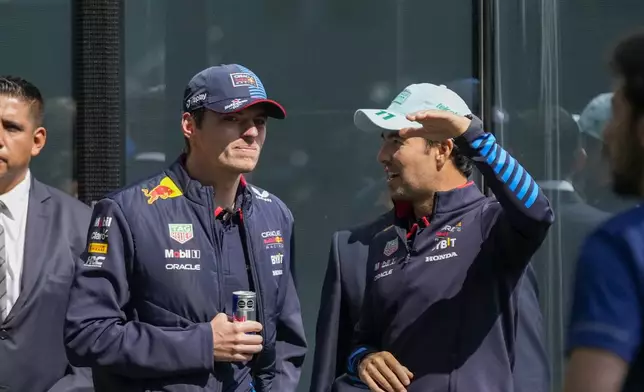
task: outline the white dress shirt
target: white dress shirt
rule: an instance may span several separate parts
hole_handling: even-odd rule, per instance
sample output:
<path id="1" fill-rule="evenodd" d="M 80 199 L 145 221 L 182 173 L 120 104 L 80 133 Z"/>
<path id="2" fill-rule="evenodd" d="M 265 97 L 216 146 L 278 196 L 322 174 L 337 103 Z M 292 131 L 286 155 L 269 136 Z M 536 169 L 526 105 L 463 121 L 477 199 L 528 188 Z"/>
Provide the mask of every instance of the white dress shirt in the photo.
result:
<path id="1" fill-rule="evenodd" d="M 27 214 L 31 181 L 29 170 L 24 179 L 15 187 L 7 193 L 0 195 L 0 200 L 6 205 L 7 209 L 0 214 L 0 222 L 5 230 L 5 256 L 8 262 L 7 273 L 7 294 L 4 299 L 7 301 L 4 319 L 8 315 L 15 304 L 20 294 L 20 290 L 23 267 L 23 261 Z"/>

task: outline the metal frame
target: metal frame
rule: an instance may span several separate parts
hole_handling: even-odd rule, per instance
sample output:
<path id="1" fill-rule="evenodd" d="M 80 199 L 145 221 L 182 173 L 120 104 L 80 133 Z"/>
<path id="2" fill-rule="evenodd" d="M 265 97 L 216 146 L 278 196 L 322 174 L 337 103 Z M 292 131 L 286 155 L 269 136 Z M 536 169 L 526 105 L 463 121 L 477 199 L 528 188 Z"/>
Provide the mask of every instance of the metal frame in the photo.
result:
<path id="1" fill-rule="evenodd" d="M 88 204 L 92 204 L 108 193 L 122 185 L 124 163 L 124 121 L 123 28 L 123 3 L 119 0 L 72 0 L 73 72 L 73 90 L 76 103 L 76 114 L 74 130 L 74 169 L 78 183 L 78 198 Z"/>
<path id="2" fill-rule="evenodd" d="M 481 103 L 481 118 L 485 130 L 490 133 L 495 133 L 493 120 L 494 116 L 493 112 L 496 96 L 496 77 L 495 73 L 496 49 L 496 42 L 495 31 L 497 12 L 497 0 L 473 0 L 473 11 L 474 35 L 473 39 L 474 63 L 475 75 L 480 80 L 479 99 Z M 489 190 L 486 185 L 484 180 L 481 175 L 480 182 L 483 190 L 484 188 L 489 195 Z"/>

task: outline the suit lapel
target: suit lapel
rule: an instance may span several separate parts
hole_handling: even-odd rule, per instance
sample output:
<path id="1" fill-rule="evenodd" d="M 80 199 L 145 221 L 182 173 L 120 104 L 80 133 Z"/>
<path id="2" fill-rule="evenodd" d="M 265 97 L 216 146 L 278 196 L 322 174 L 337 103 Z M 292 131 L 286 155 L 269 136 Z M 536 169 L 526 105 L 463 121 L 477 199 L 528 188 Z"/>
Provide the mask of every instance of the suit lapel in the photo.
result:
<path id="1" fill-rule="evenodd" d="M 23 259 L 23 269 L 21 281 L 21 289 L 20 294 L 6 321 L 10 321 L 11 318 L 20 311 L 30 297 L 39 279 L 43 277 L 43 273 L 47 256 L 47 245 L 44 241 L 46 240 L 48 227 L 46 223 L 51 212 L 46 207 L 47 201 L 51 196 L 49 192 L 44 185 L 36 180 L 32 177 L 27 215 L 25 239 Z"/>

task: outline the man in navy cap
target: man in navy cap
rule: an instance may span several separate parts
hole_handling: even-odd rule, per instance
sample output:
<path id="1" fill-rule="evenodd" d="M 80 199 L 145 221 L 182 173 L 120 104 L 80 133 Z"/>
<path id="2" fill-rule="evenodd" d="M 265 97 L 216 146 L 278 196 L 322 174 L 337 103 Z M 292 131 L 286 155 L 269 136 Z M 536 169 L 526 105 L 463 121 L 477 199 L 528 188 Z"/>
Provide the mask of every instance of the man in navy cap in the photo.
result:
<path id="1" fill-rule="evenodd" d="M 79 262 L 67 312 L 65 341 L 72 360 L 95 368 L 94 380 L 97 391 L 295 391 L 306 350 L 299 302 L 291 272 L 293 257 L 293 218 L 289 209 L 275 196 L 246 182 L 242 175 L 255 169 L 266 135 L 267 117 L 285 119 L 285 111 L 277 102 L 268 99 L 262 82 L 253 72 L 239 65 L 222 65 L 204 70 L 192 78 L 185 91 L 181 125 L 187 152 L 166 170 L 146 180 L 110 194 L 96 204 L 88 237 L 88 246 Z M 255 316 L 247 320 L 234 310 L 233 292 L 253 292 L 257 295 L 248 307 L 255 309 Z"/>

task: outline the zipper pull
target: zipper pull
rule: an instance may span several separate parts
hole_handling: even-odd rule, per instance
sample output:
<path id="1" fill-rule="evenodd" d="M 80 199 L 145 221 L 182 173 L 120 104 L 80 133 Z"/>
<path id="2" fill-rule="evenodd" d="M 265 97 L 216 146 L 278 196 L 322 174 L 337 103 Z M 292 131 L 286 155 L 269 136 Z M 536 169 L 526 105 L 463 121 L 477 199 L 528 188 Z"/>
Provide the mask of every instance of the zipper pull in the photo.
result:
<path id="1" fill-rule="evenodd" d="M 402 267 L 403 267 L 409 263 L 411 258 L 410 253 L 408 250 L 407 253 L 402 263 Z"/>

